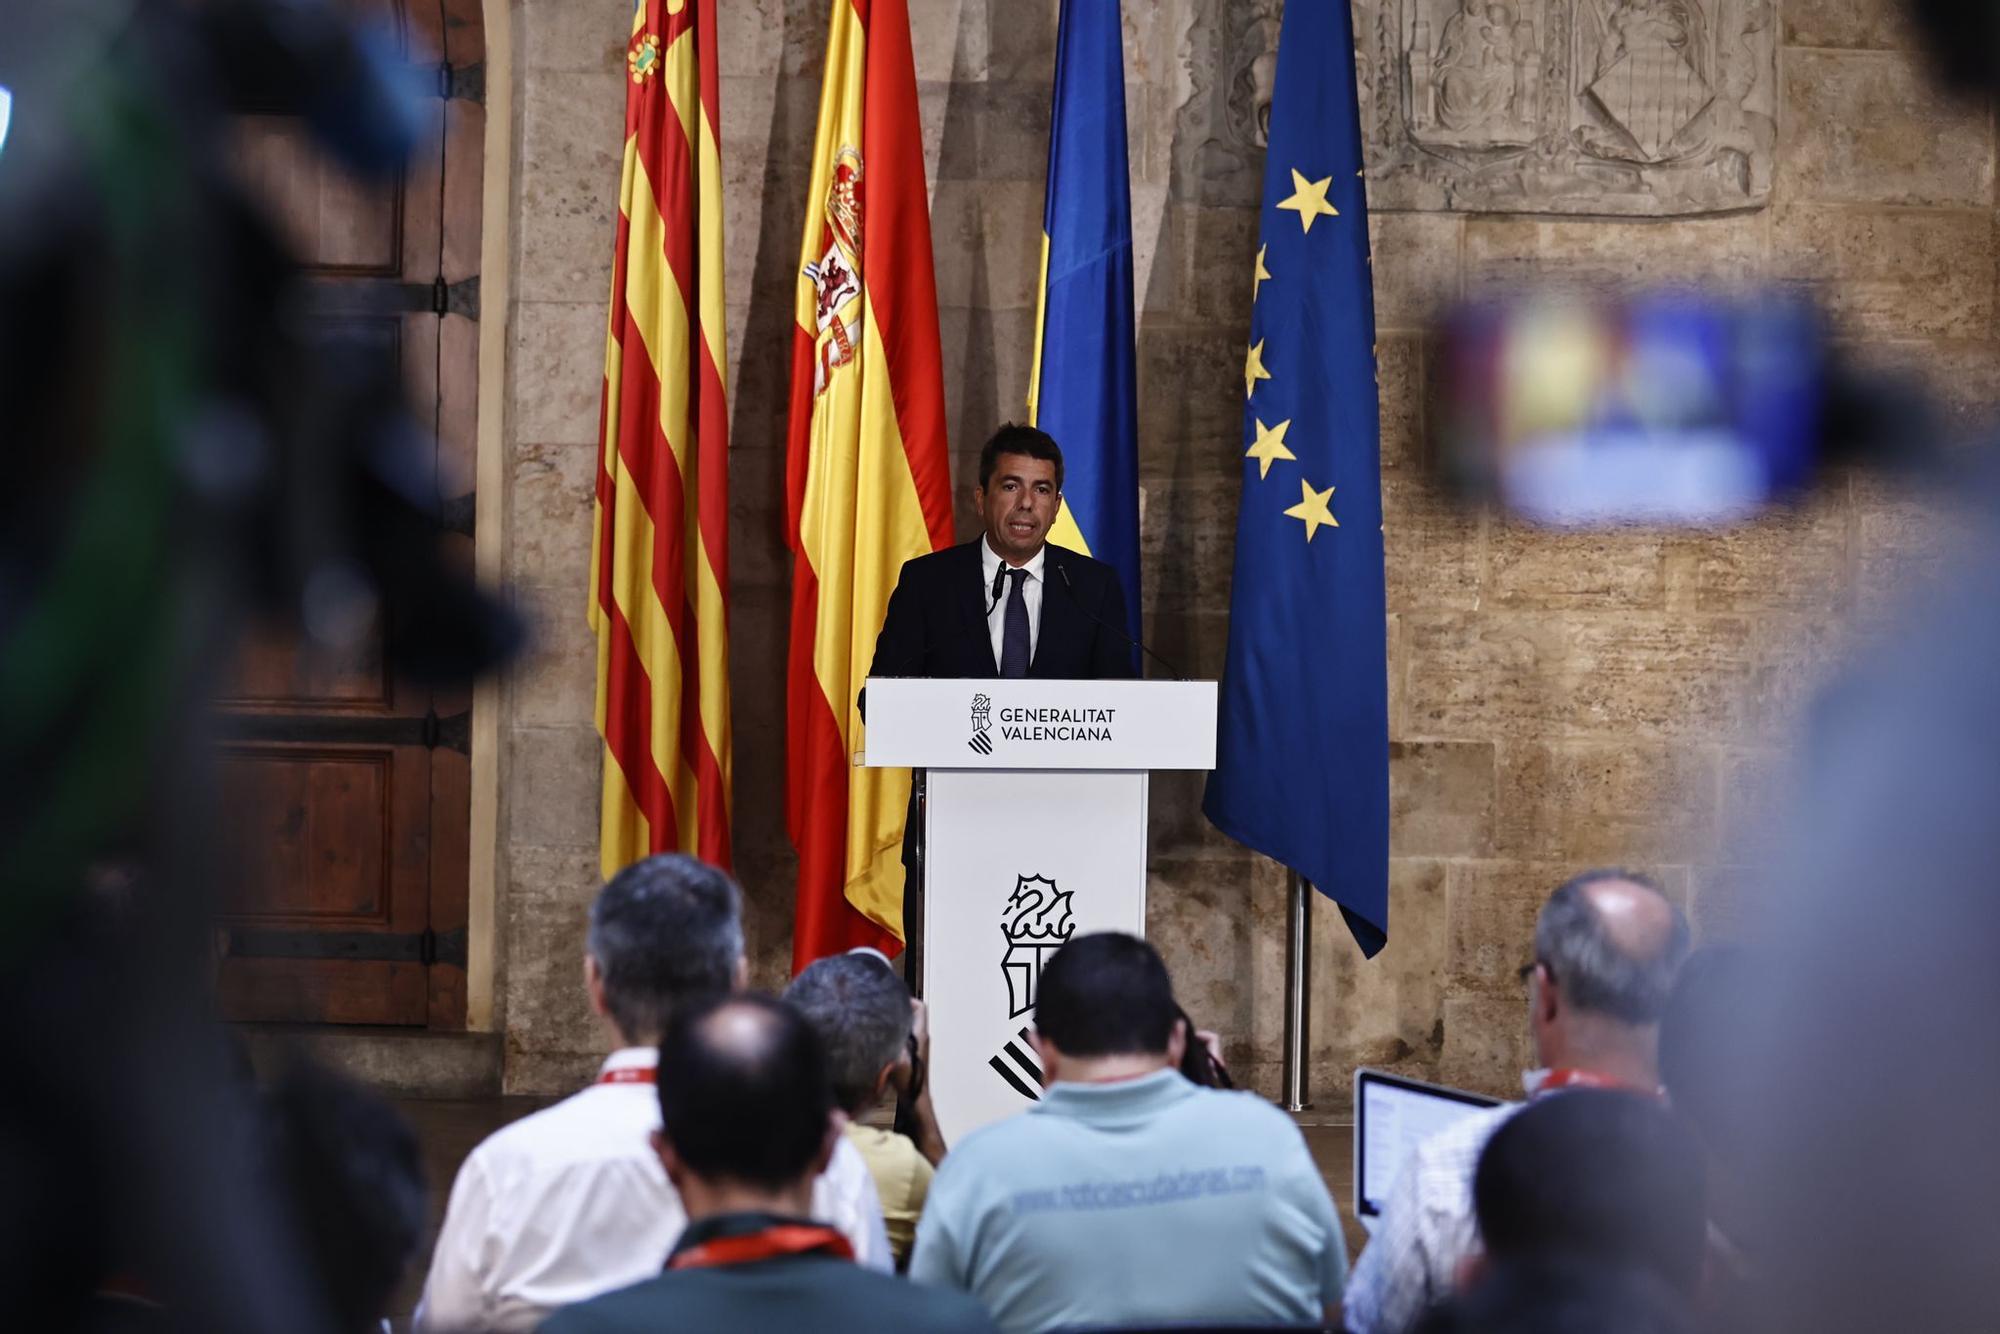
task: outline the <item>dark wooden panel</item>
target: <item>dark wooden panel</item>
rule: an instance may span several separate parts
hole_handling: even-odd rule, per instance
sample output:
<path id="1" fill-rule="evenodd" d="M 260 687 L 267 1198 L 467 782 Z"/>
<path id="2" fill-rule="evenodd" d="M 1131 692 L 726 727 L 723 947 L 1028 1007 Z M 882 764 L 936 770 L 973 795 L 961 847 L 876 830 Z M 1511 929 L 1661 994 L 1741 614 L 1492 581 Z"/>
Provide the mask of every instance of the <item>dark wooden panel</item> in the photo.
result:
<path id="1" fill-rule="evenodd" d="M 442 197 L 446 150 L 447 103 L 441 98 L 423 103 L 423 117 L 404 179 L 401 222 L 403 261 L 406 273 L 429 281 L 441 275 L 440 258 L 444 226 Z M 435 52 L 417 59 L 435 66 L 439 57 Z"/>
<path id="2" fill-rule="evenodd" d="M 317 153 L 301 120 L 285 116 L 253 115 L 241 117 L 235 156 L 238 168 L 311 273 L 362 276 L 397 276 L 404 273 L 403 215 L 405 190 L 400 184 L 384 187 L 361 184 Z M 435 205 L 427 210 L 435 227 Z"/>
<path id="3" fill-rule="evenodd" d="M 419 932 L 429 925 L 431 751 L 419 746 L 307 745 L 277 741 L 236 743 L 223 747 L 219 768 L 230 843 L 244 867 L 242 888 L 230 890 L 224 921 L 236 925 L 317 924 L 341 928 L 372 924 L 398 932 Z"/>
<path id="4" fill-rule="evenodd" d="M 482 0 L 438 0 L 444 16 L 444 31 L 447 57 L 455 65 L 466 65 L 483 62 L 485 58 L 483 31 Z"/>
<path id="5" fill-rule="evenodd" d="M 225 1012 L 232 1019 L 290 1022 L 425 1024 L 431 1009 L 426 965 L 418 961 L 391 962 L 430 925 L 431 752 L 420 747 L 316 747 L 278 743 L 249 743 L 224 747 L 219 769 L 233 873 L 226 878 L 218 976 Z M 384 948 L 353 953 L 390 955 L 390 959 L 297 957 L 299 932 L 325 932 L 329 942 L 378 934 Z"/>
<path id="6" fill-rule="evenodd" d="M 426 966 L 417 963 L 295 959 L 224 958 L 218 969 L 217 998 L 221 1018 L 234 1021 L 422 1026 L 427 1022 Z"/>
<path id="7" fill-rule="evenodd" d="M 286 710 L 329 709 L 377 712 L 393 708 L 393 691 L 379 636 L 371 633 L 355 650 L 341 655 L 322 650 L 304 652 L 297 638 L 278 627 L 262 626 L 251 629 L 245 637 L 230 680 L 218 697 L 220 704 L 233 709 Z"/>
<path id="8" fill-rule="evenodd" d="M 219 987 L 223 1014 L 235 1020 L 463 1027 L 470 809 L 462 698 L 415 689 L 387 674 L 388 650 L 377 638 L 339 659 L 305 655 L 280 633 L 253 634 L 222 702 L 224 795 L 240 872 L 230 878 L 220 930 Z M 415 420 L 438 439 L 433 459 L 440 503 L 470 498 L 476 437 L 478 280 L 484 113 L 478 101 L 484 53 L 480 0 L 333 0 L 341 9 L 387 21 L 404 58 L 441 93 L 426 105 L 412 162 L 395 184 L 363 190 L 308 149 L 300 125 L 272 115 L 246 115 L 238 148 L 239 164 L 309 267 L 311 322 L 330 337 L 375 342 L 401 373 Z M 470 537 L 453 536 L 446 559 L 471 561 Z M 451 314 L 439 315 L 433 292 L 443 287 Z"/>
<path id="9" fill-rule="evenodd" d="M 441 270 L 448 284 L 479 273 L 481 236 L 477 226 L 453 225 L 466 218 L 478 220 L 482 201 L 483 179 L 482 147 L 486 130 L 485 108 L 479 103 L 457 99 L 445 104 L 444 143 L 445 158 L 441 186 L 446 225 L 442 239 Z M 600 294 L 590 292 L 589 299 L 598 299 Z M 610 245 L 609 228 L 604 244 Z"/>
<path id="10" fill-rule="evenodd" d="M 393 751 L 327 753 L 276 746 L 265 750 L 232 748 L 223 756 L 219 778 L 235 873 L 228 877 L 224 903 L 226 919 L 245 924 L 273 922 L 389 926 L 394 892 L 391 867 Z"/>
<path id="11" fill-rule="evenodd" d="M 376 7 L 393 9 L 404 32 L 408 58 L 415 63 L 436 63 L 444 59 L 446 40 L 442 25 L 443 15 L 438 0 L 372 0 Z M 366 4 L 370 0 L 344 0 L 351 8 Z"/>
<path id="12" fill-rule="evenodd" d="M 400 335 L 405 351 L 401 363 L 402 379 L 410 406 L 411 415 L 421 429 L 434 438 L 439 424 L 438 357 L 441 317 L 430 313 L 413 313 L 402 317 Z M 434 440 L 426 442 L 435 450 Z"/>

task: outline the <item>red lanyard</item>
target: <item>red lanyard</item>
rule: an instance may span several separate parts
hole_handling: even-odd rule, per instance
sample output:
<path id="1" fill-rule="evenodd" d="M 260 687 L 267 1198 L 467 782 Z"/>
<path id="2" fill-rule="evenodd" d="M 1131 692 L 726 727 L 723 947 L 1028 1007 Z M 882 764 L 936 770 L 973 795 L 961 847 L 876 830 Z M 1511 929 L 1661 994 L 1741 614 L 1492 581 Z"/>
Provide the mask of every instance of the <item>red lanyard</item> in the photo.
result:
<path id="1" fill-rule="evenodd" d="M 1584 1088 L 1631 1092 L 1657 1096 L 1659 1090 L 1642 1088 L 1611 1077 L 1578 1068 L 1563 1067 L 1551 1070 L 1535 1090 L 1537 1095 L 1569 1088 Z"/>
<path id="2" fill-rule="evenodd" d="M 778 1224 L 754 1233 L 717 1238 L 678 1252 L 668 1260 L 669 1270 L 716 1267 L 750 1263 L 781 1256 L 823 1251 L 845 1260 L 853 1260 L 853 1251 L 845 1237 L 833 1228 L 808 1224 Z"/>
<path id="3" fill-rule="evenodd" d="M 657 1070 L 653 1067 L 622 1067 L 604 1071 L 598 1080 L 598 1084 L 657 1084 Z"/>

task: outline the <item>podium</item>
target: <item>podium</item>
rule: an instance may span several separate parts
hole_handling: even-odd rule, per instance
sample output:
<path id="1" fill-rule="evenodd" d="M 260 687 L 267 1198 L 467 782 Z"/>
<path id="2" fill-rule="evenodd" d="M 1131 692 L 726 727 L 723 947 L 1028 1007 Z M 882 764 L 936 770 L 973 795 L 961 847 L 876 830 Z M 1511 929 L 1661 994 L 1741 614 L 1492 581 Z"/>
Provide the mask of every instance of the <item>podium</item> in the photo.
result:
<path id="1" fill-rule="evenodd" d="M 1145 934 L 1148 777 L 1153 769 L 1208 770 L 1216 754 L 1217 685 L 1210 681 L 870 678 L 863 765 L 926 770 L 922 986 L 932 1033 L 929 1081 L 941 1129 L 950 1143 L 981 1125 L 1025 1108 L 1039 1097 L 1042 1073 L 1028 1040 L 1041 965 L 1072 934 L 1108 930 Z"/>

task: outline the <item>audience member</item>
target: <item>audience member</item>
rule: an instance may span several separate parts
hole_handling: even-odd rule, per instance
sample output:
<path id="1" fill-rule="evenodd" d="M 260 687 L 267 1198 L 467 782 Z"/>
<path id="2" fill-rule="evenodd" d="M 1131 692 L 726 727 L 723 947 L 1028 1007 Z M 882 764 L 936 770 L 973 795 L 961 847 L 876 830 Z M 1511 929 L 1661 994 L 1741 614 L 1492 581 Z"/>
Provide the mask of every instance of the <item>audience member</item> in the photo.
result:
<path id="1" fill-rule="evenodd" d="M 1996 1059 L 1994 1016 L 2000 1013 L 2000 896 L 1991 891 L 2000 841 L 2000 600 L 1992 591 L 2000 555 L 2000 452 L 1985 446 L 1967 455 L 1940 450 L 1966 465 L 1948 484 L 1979 511 L 1963 551 L 1948 541 L 1907 580 L 1921 612 L 1887 622 L 1875 648 L 1819 701 L 1798 773 L 1801 783 L 1762 904 L 1745 903 L 1746 915 L 1776 947 L 1761 959 L 1755 1003 L 1730 1034 L 1727 1087 L 1743 1120 L 1744 1203 L 1751 1207 L 1756 1283 L 1747 1328 L 1820 1334 L 2000 1330 L 2000 1285 L 1994 1278 L 1995 1239 L 2000 1237 L 2000 1059 Z M 1984 65 L 1982 107 L 2000 87 L 1991 34 L 2000 27 L 2000 6 L 1968 0 L 1931 0 L 1905 9 L 1933 25 L 1931 49 L 1961 66 Z"/>
<path id="2" fill-rule="evenodd" d="M 659 855 L 628 866 L 605 886 L 591 909 L 583 971 L 591 1005 L 618 1043 L 593 1086 L 496 1132 L 471 1153 L 454 1185 L 416 1321 L 421 1330 L 530 1330 L 548 1312 L 656 1274 L 685 1225 L 684 1209 L 647 1140 L 658 1125 L 655 1043 L 675 1010 L 695 999 L 741 987 L 745 978 L 738 889 L 724 873 L 684 855 Z M 866 1166 L 851 1145 L 841 1145 L 815 1188 L 811 1213 L 838 1226 L 864 1263 L 884 1270 L 891 1264 L 880 1209 Z"/>
<path id="3" fill-rule="evenodd" d="M 958 1294 L 927 1289 L 857 1267 L 841 1232 L 808 1219 L 815 1181 L 843 1140 L 827 1061 L 812 1026 L 781 1001 L 745 995 L 694 1003 L 676 1011 L 668 1020 L 660 1054 L 660 1126 L 652 1142 L 690 1220 L 659 1275 L 562 1311 L 542 1326 L 544 1334 L 789 1334 L 807 1329 L 819 1334 L 987 1334 L 994 1325 L 976 1303 Z"/>
<path id="4" fill-rule="evenodd" d="M 242 1068 L 244 1121 L 230 1127 L 244 1148 L 246 1162 L 281 1211 L 272 1222 L 294 1238 L 302 1265 L 302 1285 L 295 1299 L 327 1317 L 327 1328 L 347 1334 L 380 1331 L 392 1297 L 423 1237 L 427 1195 L 421 1151 L 415 1133 L 388 1102 L 353 1081 L 304 1061 L 288 1065 L 267 1093 L 255 1094 L 247 1061 Z M 45 1320 L 23 1328 L 68 1329 L 84 1334 L 187 1334 L 206 1325 L 175 1308 L 173 1274 L 162 1272 L 160 1256 L 147 1253 L 135 1268 L 104 1280 L 75 1319 Z"/>
<path id="5" fill-rule="evenodd" d="M 1164 966 L 1153 947 L 1128 935 L 1078 936 L 1052 955 L 1039 977 L 1034 1039 L 1048 1086 L 1033 1108 L 970 1134 L 941 1165 L 919 1228 L 911 1275 L 919 1281 L 972 1292 L 1007 1331 L 1152 1321 L 1317 1322 L 1337 1307 L 1346 1266 L 1344 1244 L 1333 1204 L 1293 1120 L 1256 1095 L 1197 1088 L 1178 1072 L 1188 1038 Z"/>
<path id="6" fill-rule="evenodd" d="M 815 961 L 793 981 L 784 996 L 814 1028 L 826 1052 L 837 1104 L 849 1119 L 844 1132 L 866 1162 L 879 1194 L 890 1245 L 899 1269 L 906 1266 L 935 1166 L 946 1151 L 921 1069 L 927 1064 L 928 1035 L 921 1003 L 913 1001 L 904 982 L 878 954 L 868 950 Z M 919 1131 L 914 1138 L 858 1120 L 892 1091 L 910 1104 Z"/>
<path id="7" fill-rule="evenodd" d="M 1484 1146 L 1472 1187 L 1482 1255 L 1467 1267 L 1471 1283 L 1489 1263 L 1571 1257 L 1611 1269 L 1644 1269 L 1692 1298 L 1702 1277 L 1706 1222 L 1702 1150 L 1692 1131 L 1656 1097 L 1618 1091 L 1579 1089 L 1542 1098 L 1502 1124 Z"/>
<path id="8" fill-rule="evenodd" d="M 1530 988 L 1530 1031 L 1540 1068 L 1524 1079 L 1531 1094 L 1573 1087 L 1610 1087 L 1657 1093 L 1657 1027 L 1679 965 L 1687 954 L 1689 931 L 1684 917 L 1648 879 L 1624 871 L 1591 871 L 1570 880 L 1553 893 L 1536 921 L 1534 961 L 1523 971 Z M 1521 1105 L 1509 1104 L 1463 1120 L 1414 1149 L 1391 1190 L 1376 1231 L 1360 1256 L 1342 1313 L 1355 1334 L 1402 1334 L 1425 1309 L 1451 1292 L 1459 1265 L 1476 1247 L 1471 1180 L 1485 1142 Z"/>
<path id="9" fill-rule="evenodd" d="M 304 1253 L 336 1329 L 352 1334 L 376 1329 L 421 1240 L 426 1220 L 427 1191 L 421 1151 L 414 1132 L 390 1104 L 355 1083 L 316 1066 L 301 1063 L 288 1068 L 269 1093 L 265 1146 L 266 1167 L 299 1232 Z"/>
<path id="10" fill-rule="evenodd" d="M 1708 946 L 1692 954 L 1682 968 L 1660 1028 L 1659 1059 L 1662 1082 L 1674 1108 L 1696 1132 L 1705 1150 L 1708 1211 L 1707 1258 L 1702 1307 L 1712 1314 L 1741 1312 L 1754 1271 L 1753 1210 L 1745 1197 L 1747 1124 L 1751 1114 L 1748 1092 L 1736 1082 L 1733 1055 L 1745 1017 L 1768 1005 L 1764 976 L 1753 955 L 1740 947 Z"/>
<path id="11" fill-rule="evenodd" d="M 1192 1019 L 1184 1009 L 1178 1009 L 1178 1017 L 1184 1029 L 1193 1036 L 1185 1045 L 1185 1050 L 1179 1068 L 1183 1076 L 1198 1086 L 1208 1088 L 1231 1089 L 1235 1087 L 1224 1058 L 1220 1036 L 1214 1031 L 1196 1029 Z"/>
<path id="12" fill-rule="evenodd" d="M 1452 1296 L 1427 1313 L 1416 1327 L 1418 1334 L 1691 1334 L 1697 1328 L 1681 1294 L 1650 1271 L 1610 1266 L 1589 1260 L 1563 1259 L 1498 1263 L 1471 1290 Z"/>

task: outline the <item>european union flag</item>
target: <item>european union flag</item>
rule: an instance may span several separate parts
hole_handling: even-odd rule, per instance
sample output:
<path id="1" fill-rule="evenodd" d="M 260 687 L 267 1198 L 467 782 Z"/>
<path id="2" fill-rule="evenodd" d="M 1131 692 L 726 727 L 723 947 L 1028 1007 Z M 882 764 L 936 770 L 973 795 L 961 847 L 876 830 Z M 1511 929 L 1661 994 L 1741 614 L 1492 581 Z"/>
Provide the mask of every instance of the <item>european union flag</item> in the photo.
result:
<path id="1" fill-rule="evenodd" d="M 1386 941 L 1388 830 L 1385 598 L 1373 306 L 1349 5 L 1294 0 L 1284 10 L 1272 107 L 1250 337 L 1245 366 L 1244 456 L 1227 659 L 1220 700 L 1218 762 L 1207 787 L 1204 810 L 1221 831 L 1299 872 L 1339 903 L 1363 952 L 1372 956 Z"/>
<path id="2" fill-rule="evenodd" d="M 1134 290 L 1120 8 L 1117 0 L 1063 0 L 1060 11 L 1044 221 L 1043 267 L 1029 403 L 1030 421 L 1056 440 L 1065 453 L 1064 505 L 1049 539 L 1115 566 L 1136 625 L 1140 595 L 1139 570 Z"/>

